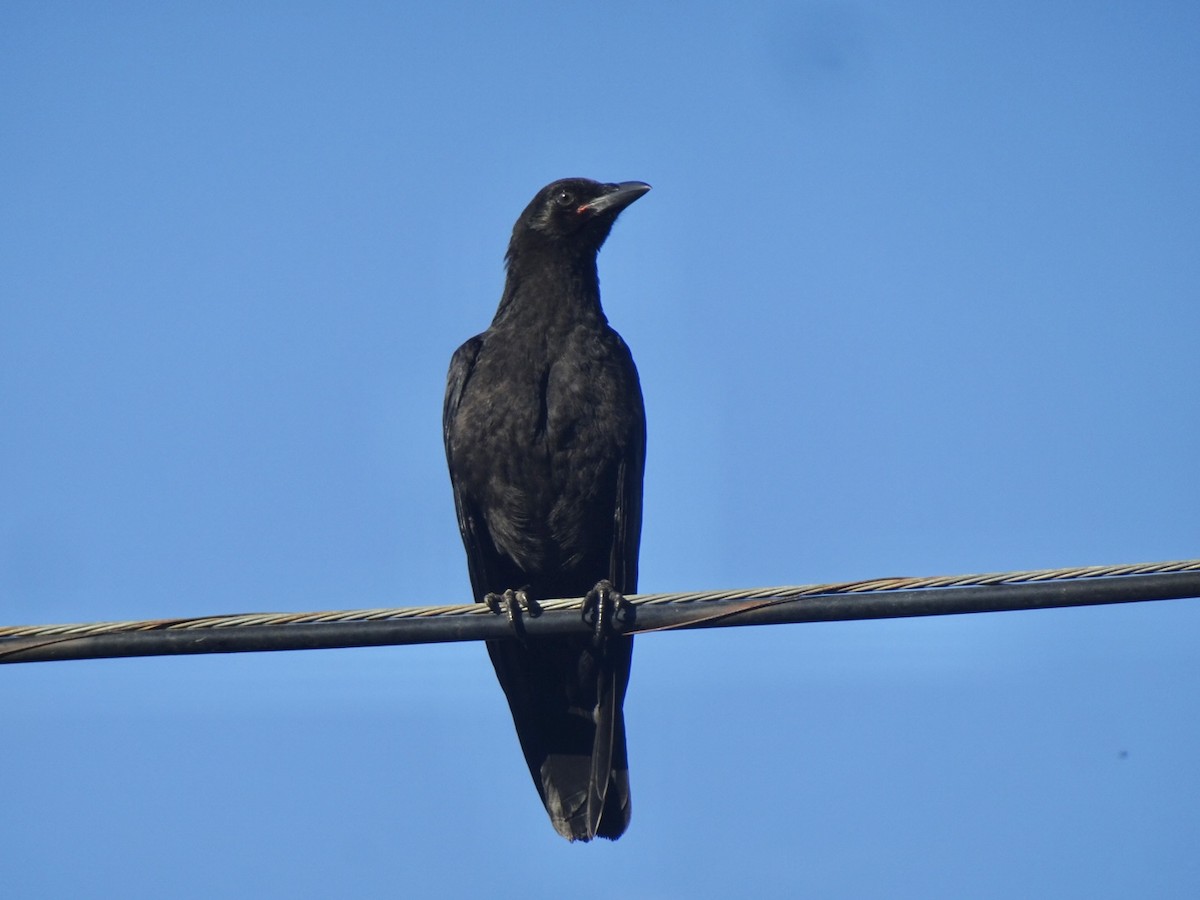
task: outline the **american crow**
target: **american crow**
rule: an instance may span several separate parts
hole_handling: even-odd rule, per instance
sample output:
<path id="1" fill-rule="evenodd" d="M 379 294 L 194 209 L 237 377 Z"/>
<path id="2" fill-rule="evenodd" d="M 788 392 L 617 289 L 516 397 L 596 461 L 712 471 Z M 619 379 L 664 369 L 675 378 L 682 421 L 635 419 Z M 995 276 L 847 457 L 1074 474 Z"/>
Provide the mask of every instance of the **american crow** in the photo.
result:
<path id="1" fill-rule="evenodd" d="M 601 307 L 595 257 L 620 212 L 651 188 L 642 182 L 607 184 L 575 178 L 556 181 L 540 190 L 516 221 L 506 256 L 507 281 L 491 327 L 462 345 L 451 360 L 444 406 L 444 441 L 474 597 L 497 610 L 504 604 L 519 634 L 522 608 L 536 613 L 536 599 L 583 597 L 595 624 L 595 637 L 487 641 L 488 651 L 509 703 L 520 743 L 536 786 L 557 831 L 569 840 L 615 839 L 625 831 L 631 811 L 622 705 L 630 671 L 632 637 L 619 635 L 610 623 L 623 593 L 636 591 L 645 449 L 645 418 L 638 374 L 626 343 L 609 325 Z"/>

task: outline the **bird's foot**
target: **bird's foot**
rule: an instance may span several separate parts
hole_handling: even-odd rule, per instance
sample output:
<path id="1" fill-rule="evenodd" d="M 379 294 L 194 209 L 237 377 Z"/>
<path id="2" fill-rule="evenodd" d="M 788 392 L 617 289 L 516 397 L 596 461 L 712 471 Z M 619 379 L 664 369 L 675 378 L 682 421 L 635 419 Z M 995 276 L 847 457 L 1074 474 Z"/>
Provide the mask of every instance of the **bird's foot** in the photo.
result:
<path id="1" fill-rule="evenodd" d="M 483 598 L 484 602 L 491 611 L 496 614 L 505 614 L 515 634 L 520 640 L 524 641 L 525 637 L 523 618 L 526 613 L 533 618 L 541 614 L 541 607 L 528 594 L 528 588 L 508 589 L 501 593 L 488 592 Z"/>
<path id="2" fill-rule="evenodd" d="M 598 646 L 607 635 L 615 633 L 625 627 L 633 611 L 633 605 L 606 579 L 597 583 L 584 599 L 582 611 L 582 620 L 593 629 L 593 641 Z"/>

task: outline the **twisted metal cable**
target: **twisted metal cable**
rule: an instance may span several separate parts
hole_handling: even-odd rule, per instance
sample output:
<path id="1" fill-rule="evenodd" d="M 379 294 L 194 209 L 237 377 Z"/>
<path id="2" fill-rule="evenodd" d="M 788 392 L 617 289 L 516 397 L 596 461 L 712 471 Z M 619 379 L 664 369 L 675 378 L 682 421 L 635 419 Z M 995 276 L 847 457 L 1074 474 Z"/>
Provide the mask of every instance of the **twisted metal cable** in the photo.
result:
<path id="1" fill-rule="evenodd" d="M 837 583 L 736 590 L 630 595 L 631 610 L 625 630 L 631 633 L 715 626 L 898 617 L 1071 606 L 1200 596 L 1200 559 L 1166 562 L 915 578 L 885 578 Z M 153 620 L 29 626 L 0 626 L 0 663 L 62 659 L 365 646 L 508 638 L 514 635 L 510 622 L 476 603 L 427 607 L 400 607 L 297 613 L 262 613 Z M 530 637 L 584 632 L 580 598 L 541 601 L 539 614 L 523 619 L 522 628 Z"/>

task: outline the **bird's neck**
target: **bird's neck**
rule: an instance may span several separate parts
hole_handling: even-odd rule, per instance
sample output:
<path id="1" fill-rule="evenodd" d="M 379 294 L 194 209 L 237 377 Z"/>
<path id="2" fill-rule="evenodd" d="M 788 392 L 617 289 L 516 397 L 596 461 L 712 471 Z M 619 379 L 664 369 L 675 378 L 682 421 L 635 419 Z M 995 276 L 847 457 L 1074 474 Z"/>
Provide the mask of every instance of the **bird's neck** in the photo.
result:
<path id="1" fill-rule="evenodd" d="M 492 326 L 510 323 L 534 322 L 542 328 L 553 328 L 556 324 L 568 326 L 587 320 L 605 321 L 601 306 L 595 254 L 578 257 L 555 254 L 531 254 L 510 258 L 505 288 Z"/>

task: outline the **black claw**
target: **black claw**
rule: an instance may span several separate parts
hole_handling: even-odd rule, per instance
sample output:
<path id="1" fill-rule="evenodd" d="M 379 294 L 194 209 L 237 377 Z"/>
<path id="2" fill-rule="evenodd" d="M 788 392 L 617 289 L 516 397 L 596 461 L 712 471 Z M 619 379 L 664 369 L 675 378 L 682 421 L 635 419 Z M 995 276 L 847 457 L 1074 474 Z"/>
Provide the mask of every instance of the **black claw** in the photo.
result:
<path id="1" fill-rule="evenodd" d="M 616 602 L 616 607 L 613 619 L 614 624 L 621 630 L 625 630 L 633 626 L 636 614 L 636 607 L 623 594 L 614 592 L 614 598 Z"/>
<path id="2" fill-rule="evenodd" d="M 526 635 L 523 620 L 524 613 L 528 613 L 532 617 L 539 616 L 542 610 L 540 606 L 528 596 L 527 587 L 515 590 L 509 588 L 501 594 L 490 592 L 485 595 L 483 599 L 485 604 L 494 614 L 504 614 L 518 639 L 524 642 Z"/>
<path id="3" fill-rule="evenodd" d="M 590 627 L 594 628 L 600 611 L 601 599 L 610 586 L 608 582 L 602 580 L 590 591 L 585 595 L 581 611 L 582 621 Z"/>
<path id="4" fill-rule="evenodd" d="M 530 617 L 537 618 L 542 612 L 542 608 L 528 593 L 528 585 L 516 591 L 516 596 L 520 606 Z"/>
<path id="5" fill-rule="evenodd" d="M 605 637 L 619 631 L 628 621 L 632 606 L 613 586 L 608 580 L 602 580 L 585 596 L 582 611 L 582 620 L 593 629 L 593 640 L 596 645 L 601 644 Z"/>

